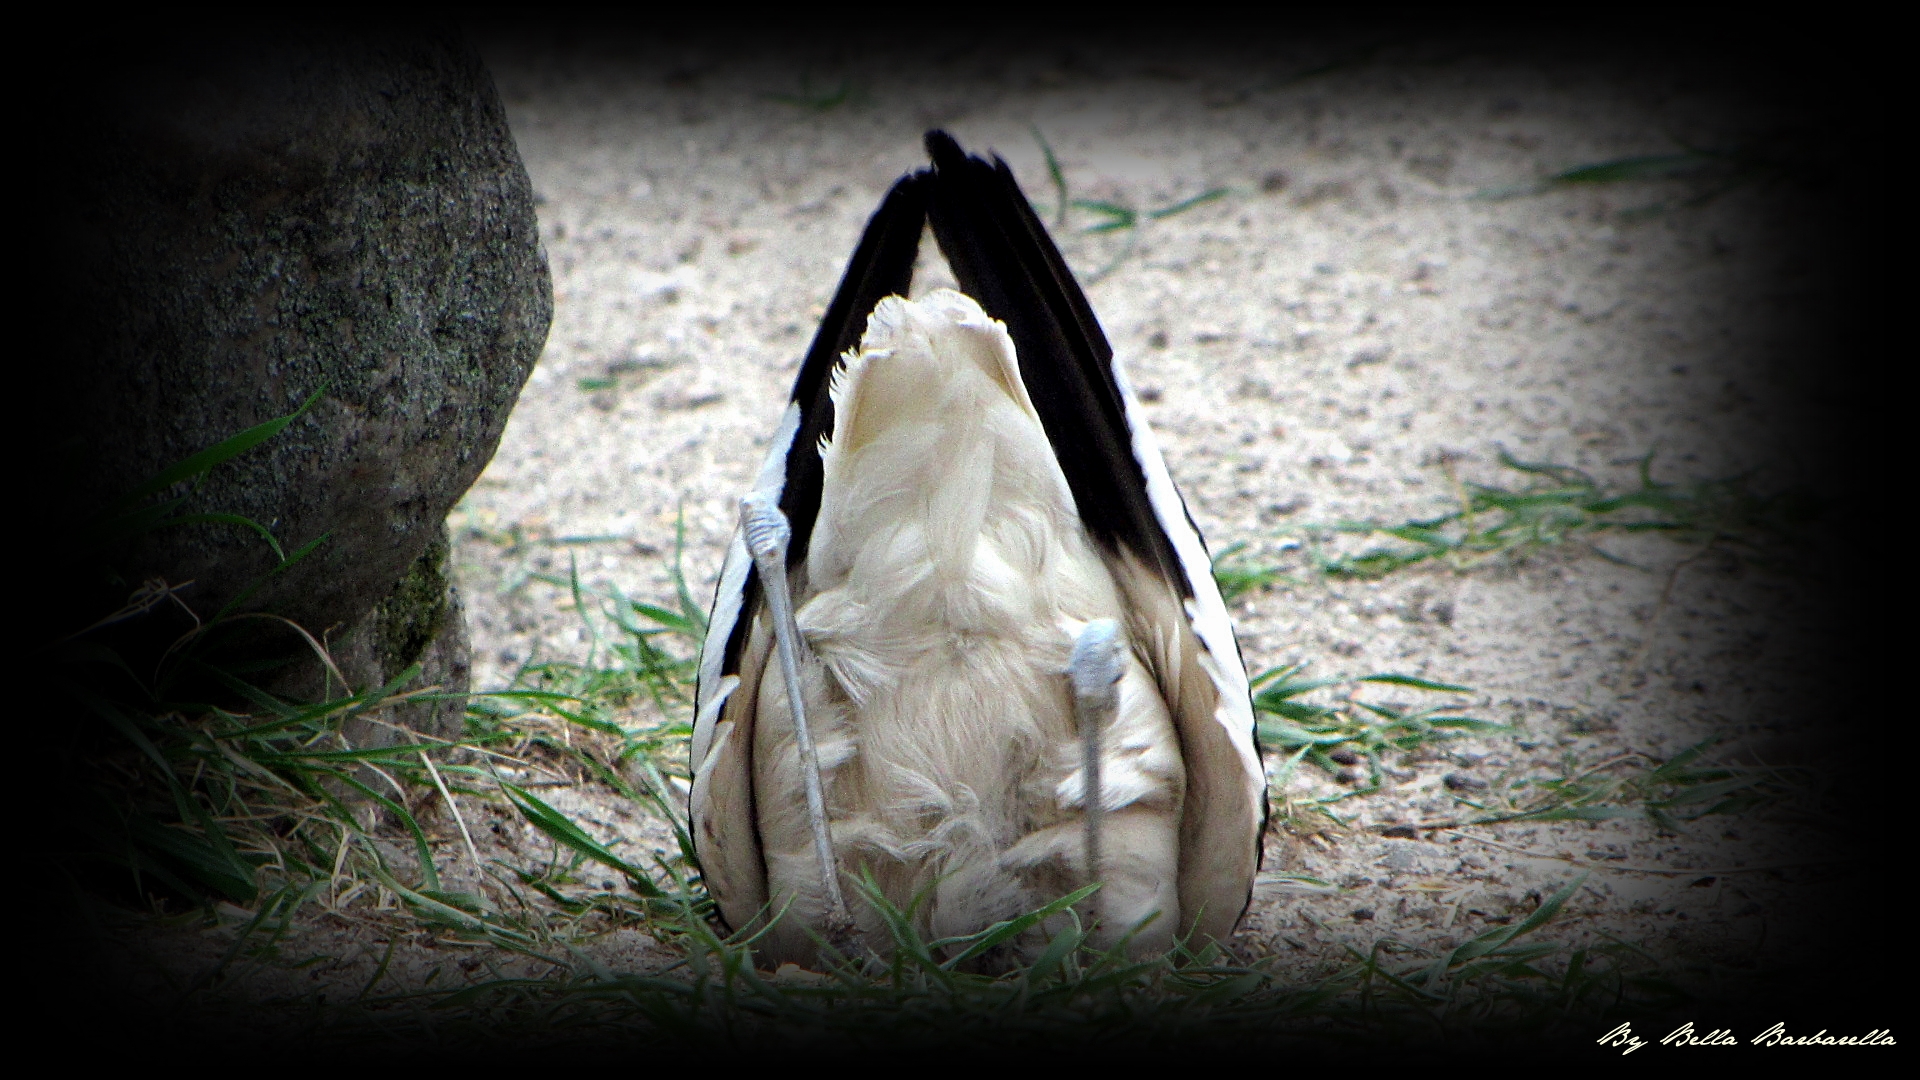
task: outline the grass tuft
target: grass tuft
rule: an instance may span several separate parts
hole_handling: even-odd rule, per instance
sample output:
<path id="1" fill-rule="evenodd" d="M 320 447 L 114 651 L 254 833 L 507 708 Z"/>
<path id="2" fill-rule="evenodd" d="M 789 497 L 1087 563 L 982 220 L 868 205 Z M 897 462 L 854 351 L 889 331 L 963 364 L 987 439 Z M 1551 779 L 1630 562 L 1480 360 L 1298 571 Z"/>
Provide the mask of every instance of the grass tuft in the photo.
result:
<path id="1" fill-rule="evenodd" d="M 1081 224 L 1077 231 L 1088 236 L 1122 236 L 1122 246 L 1103 267 L 1081 278 L 1088 286 L 1101 281 L 1112 273 L 1131 256 L 1146 225 L 1174 217 L 1197 207 L 1229 196 L 1234 192 L 1228 187 L 1214 187 L 1194 196 L 1157 208 L 1141 210 L 1123 201 L 1078 199 L 1071 198 L 1068 180 L 1050 144 L 1035 125 L 1029 128 L 1042 151 L 1056 199 L 1055 229 L 1065 230 L 1070 226 L 1069 209 L 1081 211 L 1093 218 Z"/>
<path id="2" fill-rule="evenodd" d="M 1750 490 L 1745 476 L 1681 484 L 1654 480 L 1651 454 L 1639 460 L 1634 487 L 1609 487 L 1582 470 L 1567 465 L 1522 462 L 1499 448 L 1499 464 L 1524 478 L 1512 486 L 1455 481 L 1458 509 L 1433 517 L 1402 522 L 1348 521 L 1299 529 L 1306 543 L 1288 542 L 1304 552 L 1310 576 L 1370 580 L 1423 564 L 1438 563 L 1463 571 L 1493 562 L 1518 560 L 1545 548 L 1574 543 L 1611 562 L 1634 565 L 1598 545 L 1603 536 L 1654 533 L 1682 542 L 1719 547 L 1761 564 L 1779 565 L 1784 544 L 1818 513 L 1816 504 L 1799 492 L 1764 497 Z M 1228 600 L 1276 583 L 1301 583 L 1303 578 L 1247 555 L 1246 543 L 1225 548 L 1215 562 L 1215 577 Z M 1376 541 L 1350 554 L 1333 551 L 1342 536 Z"/>
<path id="3" fill-rule="evenodd" d="M 1303 982 L 1280 969 L 1272 958 L 1243 962 L 1213 944 L 1184 943 L 1162 955 L 1133 959 L 1120 947 L 1100 949 L 1070 907 L 1087 889 L 967 939 L 971 943 L 920 941 L 909 916 L 868 887 L 860 895 L 890 930 L 890 950 L 842 959 L 820 971 L 756 969 L 745 939 L 721 936 L 690 911 L 680 925 L 684 964 L 660 975 L 621 973 L 585 963 L 561 979 L 494 979 L 457 990 L 394 996 L 364 1008 L 364 1022 L 391 1021 L 392 1012 L 438 1012 L 440 1027 L 465 1026 L 454 1012 L 485 1018 L 484 1038 L 503 1041 L 552 1036 L 666 1039 L 689 1047 L 857 1044 L 869 1047 L 1007 1047 L 1042 1049 L 1084 1044 L 1131 1049 L 1175 1048 L 1197 1037 L 1340 1045 L 1384 1037 L 1445 1035 L 1470 1039 L 1583 1030 L 1598 1018 L 1670 1004 L 1684 996 L 1643 953 L 1615 942 L 1575 949 L 1527 938 L 1557 919 L 1585 876 L 1564 883 L 1523 921 L 1496 927 L 1444 950 L 1424 950 L 1385 938 L 1345 947 L 1346 961 L 1327 976 Z M 1029 960 L 997 974 L 967 970 L 963 960 L 1050 919 L 1057 925 Z"/>
<path id="4" fill-rule="evenodd" d="M 771 92 L 761 95 L 767 100 L 817 113 L 826 113 L 850 104 L 862 103 L 867 97 L 867 89 L 852 80 L 843 78 L 831 87 L 816 86 L 810 74 L 803 72 L 797 92 Z"/>
<path id="5" fill-rule="evenodd" d="M 1748 490 L 1743 477 L 1678 486 L 1653 480 L 1650 454 L 1639 462 L 1637 487 L 1611 491 L 1586 473 L 1570 466 L 1522 462 L 1500 448 L 1499 463 L 1529 478 L 1515 488 L 1465 482 L 1461 509 L 1434 518 L 1393 525 L 1371 522 L 1344 522 L 1332 527 L 1336 533 L 1385 537 L 1391 542 L 1352 556 L 1324 558 L 1320 563 L 1321 572 L 1334 577 L 1374 578 L 1433 559 L 1444 559 L 1463 569 L 1492 557 L 1523 555 L 1534 550 L 1573 541 L 1584 542 L 1602 557 L 1623 561 L 1592 545 L 1595 538 L 1606 533 L 1655 532 L 1694 542 L 1728 541 L 1754 550 L 1763 533 L 1773 528 L 1777 501 L 1761 499 Z"/>
<path id="6" fill-rule="evenodd" d="M 1496 201 L 1602 184 L 1665 184 L 1688 193 L 1617 211 L 1618 218 L 1629 221 L 1700 206 L 1752 184 L 1794 179 L 1817 181 L 1833 169 L 1830 155 L 1809 153 L 1792 140 L 1776 136 L 1770 139 L 1720 149 L 1686 145 L 1676 152 L 1624 156 L 1570 166 L 1538 180 L 1488 187 L 1475 192 L 1470 198 Z"/>
<path id="7" fill-rule="evenodd" d="M 1213 558 L 1212 572 L 1224 602 L 1229 604 L 1243 596 L 1279 582 L 1290 580 L 1287 574 L 1278 567 L 1260 564 L 1247 554 L 1250 545 L 1242 540 L 1228 546 Z"/>
<path id="8" fill-rule="evenodd" d="M 1504 776 L 1475 798 L 1455 792 L 1454 803 L 1470 812 L 1457 818 L 1413 826 L 1418 831 L 1513 822 L 1598 821 L 1645 817 L 1660 834 L 1683 834 L 1689 824 L 1711 816 L 1741 814 L 1774 806 L 1790 800 L 1816 805 L 1826 794 L 1814 769 L 1761 765 L 1713 764 L 1702 760 L 1717 740 L 1708 739 L 1663 760 L 1638 752 L 1615 754 L 1587 766 L 1568 755 L 1554 776 Z"/>
<path id="9" fill-rule="evenodd" d="M 1271 782 L 1289 818 L 1302 806 L 1344 825 L 1345 821 L 1330 808 L 1333 804 L 1375 793 L 1384 786 L 1388 759 L 1416 752 L 1436 740 L 1508 730 L 1506 725 L 1463 714 L 1454 703 L 1415 707 L 1360 699 L 1358 691 L 1369 686 L 1388 686 L 1446 695 L 1469 694 L 1470 688 L 1400 674 L 1380 673 L 1353 677 L 1303 678 L 1304 664 L 1269 669 L 1252 680 L 1259 743 L 1288 755 Z M 1355 787 L 1339 794 L 1313 799 L 1295 799 L 1287 790 L 1298 765 L 1304 761 Z M 1351 770 L 1365 764 L 1365 783 Z M 1305 700 L 1311 695 L 1321 698 L 1319 702 Z"/>

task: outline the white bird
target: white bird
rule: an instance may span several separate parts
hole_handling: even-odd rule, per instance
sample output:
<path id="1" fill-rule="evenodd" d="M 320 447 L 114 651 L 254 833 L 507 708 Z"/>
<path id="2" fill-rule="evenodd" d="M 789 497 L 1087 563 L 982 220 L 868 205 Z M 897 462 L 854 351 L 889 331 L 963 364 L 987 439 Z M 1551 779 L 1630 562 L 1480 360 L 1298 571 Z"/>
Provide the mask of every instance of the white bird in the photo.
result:
<path id="1" fill-rule="evenodd" d="M 885 951 L 890 940 L 875 911 L 846 899 L 863 873 L 931 939 L 968 934 L 1052 901 L 1093 880 L 1102 886 L 1080 909 L 1097 917 L 1096 945 L 1130 938 L 1136 955 L 1230 934 L 1249 903 L 1267 807 L 1245 669 L 1202 542 L 1090 305 L 1004 163 L 966 155 L 943 131 L 926 136 L 934 165 L 901 178 L 872 217 L 805 361 L 724 565 L 700 665 L 690 814 L 698 862 L 721 917 L 733 929 L 766 929 L 757 946 L 763 963 L 818 964 L 815 938 Z M 908 296 L 927 228 L 958 286 Z"/>

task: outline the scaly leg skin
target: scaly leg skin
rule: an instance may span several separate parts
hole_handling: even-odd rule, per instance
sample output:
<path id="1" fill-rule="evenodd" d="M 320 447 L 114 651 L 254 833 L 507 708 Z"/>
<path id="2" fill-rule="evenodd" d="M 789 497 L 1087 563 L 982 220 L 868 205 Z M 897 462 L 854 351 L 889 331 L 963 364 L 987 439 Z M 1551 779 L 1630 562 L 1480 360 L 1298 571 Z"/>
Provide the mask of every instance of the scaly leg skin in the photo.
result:
<path id="1" fill-rule="evenodd" d="M 743 531 L 765 593 L 800 756 L 809 824 L 829 909 L 824 934 L 829 945 L 845 956 L 853 956 L 854 926 L 841 891 L 828 822 L 817 752 L 805 716 L 799 673 L 799 633 L 794 617 L 785 564 L 792 530 L 786 517 L 771 500 L 756 494 L 741 500 Z"/>
<path id="2" fill-rule="evenodd" d="M 1101 838 L 1104 811 L 1101 772 L 1102 736 L 1119 712 L 1118 684 L 1124 673 L 1125 644 L 1115 619 L 1092 620 L 1079 634 L 1072 649 L 1068 669 L 1074 697 L 1076 722 L 1081 733 L 1085 782 L 1084 807 L 1084 851 L 1087 884 L 1100 884 L 1104 881 Z M 1103 906 L 1097 893 L 1091 899 L 1092 911 L 1097 918 Z"/>
<path id="3" fill-rule="evenodd" d="M 1130 935 L 1129 953 L 1149 956 L 1171 946 L 1180 915 L 1177 892 L 1178 827 L 1183 791 L 1174 732 L 1157 688 L 1113 619 L 1090 621 L 1076 637 L 1067 669 L 1081 745 L 1081 769 L 1061 785 L 1062 806 L 1079 806 L 1084 814 L 1074 837 L 1061 825 L 1025 837 L 1007 857 L 1007 863 L 1036 865 L 1049 854 L 1082 872 L 1081 883 L 1099 883 L 1090 911 L 1098 923 L 1091 938 L 1098 948 L 1109 948 Z"/>

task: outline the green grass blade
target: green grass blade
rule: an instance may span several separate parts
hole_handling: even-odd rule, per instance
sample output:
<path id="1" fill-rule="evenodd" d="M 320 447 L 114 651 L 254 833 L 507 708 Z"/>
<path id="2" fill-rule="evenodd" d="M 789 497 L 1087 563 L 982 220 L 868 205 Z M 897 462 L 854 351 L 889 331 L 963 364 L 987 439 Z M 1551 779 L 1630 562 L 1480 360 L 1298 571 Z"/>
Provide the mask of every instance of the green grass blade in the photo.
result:
<path id="1" fill-rule="evenodd" d="M 175 769 L 160 750 L 124 712 L 110 702 L 83 689 L 75 688 L 74 692 L 81 702 L 132 743 L 157 766 L 172 795 L 183 820 L 193 822 L 220 867 L 218 881 L 233 885 L 232 891 L 222 887 L 231 896 L 243 903 L 251 901 L 258 892 L 254 867 L 240 856 L 222 828 L 183 785 Z"/>
<path id="2" fill-rule="evenodd" d="M 358 792 L 384 809 L 407 828 L 414 841 L 422 880 L 422 887 L 429 892 L 440 892 L 441 886 L 430 845 L 423 830 L 414 817 L 404 806 L 379 793 L 347 772 L 329 770 L 331 778 Z"/>
<path id="3" fill-rule="evenodd" d="M 112 512 L 116 514 L 146 498 L 184 480 L 197 476 L 276 435 L 311 407 L 326 391 L 326 386 L 314 392 L 293 412 L 250 428 L 165 469 L 137 487 L 121 499 Z"/>
<path id="4" fill-rule="evenodd" d="M 1471 693 L 1471 688 L 1456 684 L 1445 683 L 1404 675 L 1388 673 L 1360 676 L 1354 681 L 1402 686 L 1417 689 L 1454 693 Z"/>
<path id="5" fill-rule="evenodd" d="M 269 546 L 278 560 L 284 562 L 287 556 L 277 540 L 266 527 L 242 515 L 229 513 L 196 513 L 168 519 L 161 523 L 165 527 L 193 524 L 230 524 L 250 529 L 259 535 Z"/>
<path id="6" fill-rule="evenodd" d="M 1085 227 L 1082 231 L 1088 233 L 1102 233 L 1134 228 L 1138 224 L 1139 216 L 1138 212 L 1130 208 L 1116 203 L 1092 200 L 1073 200 L 1070 205 L 1076 208 L 1102 215 L 1106 220 Z"/>
<path id="7" fill-rule="evenodd" d="M 331 533 L 320 535 L 297 549 L 271 569 L 249 584 L 223 606 L 209 622 L 216 622 L 235 611 L 270 581 L 299 562 L 329 539 Z"/>
<path id="8" fill-rule="evenodd" d="M 1219 187 L 1163 208 L 1147 212 L 1146 216 L 1154 220 L 1160 220 L 1174 216 L 1193 208 L 1226 196 L 1231 193 L 1229 188 Z"/>
<path id="9" fill-rule="evenodd" d="M 1717 736 L 1699 742 L 1678 753 L 1654 770 L 1650 778 L 1656 781 L 1668 781 L 1683 771 L 1719 740 Z"/>
<path id="10" fill-rule="evenodd" d="M 1050 182 L 1056 194 L 1056 206 L 1055 224 L 1057 228 L 1065 228 L 1069 201 L 1068 186 L 1062 168 L 1053 150 L 1036 125 L 1030 125 L 1030 130 L 1042 150 Z"/>
<path id="11" fill-rule="evenodd" d="M 650 898 L 661 898 L 666 895 L 643 871 L 615 855 L 588 835 L 564 815 L 522 788 L 500 779 L 500 785 L 516 808 L 529 823 L 559 843 L 626 876 L 641 894 Z"/>
<path id="12" fill-rule="evenodd" d="M 1703 154 L 1689 153 L 1633 156 L 1573 167 L 1552 175 L 1548 182 L 1560 184 L 1609 183 L 1614 182 L 1665 178 L 1698 171 L 1711 162 Z"/>
<path id="13" fill-rule="evenodd" d="M 956 956 L 940 965 L 950 971 L 960 964 L 982 954 L 1004 942 L 1012 939 L 1038 923 L 1063 911 L 1099 890 L 1098 884 L 1090 884 L 1074 891 L 1040 908 L 1026 913 L 1014 919 L 997 923 L 982 932 L 973 943 Z"/>
<path id="14" fill-rule="evenodd" d="M 685 544 L 684 505 L 676 513 L 674 565 L 672 575 L 676 596 L 687 624 L 692 630 L 691 636 L 694 640 L 704 643 L 708 628 L 708 610 L 694 601 L 683 571 Z"/>
<path id="15" fill-rule="evenodd" d="M 189 496 L 180 496 L 157 504 L 106 517 L 96 524 L 83 530 L 82 550 L 92 552 L 121 540 L 153 530 L 165 524 L 169 515 L 187 502 Z"/>

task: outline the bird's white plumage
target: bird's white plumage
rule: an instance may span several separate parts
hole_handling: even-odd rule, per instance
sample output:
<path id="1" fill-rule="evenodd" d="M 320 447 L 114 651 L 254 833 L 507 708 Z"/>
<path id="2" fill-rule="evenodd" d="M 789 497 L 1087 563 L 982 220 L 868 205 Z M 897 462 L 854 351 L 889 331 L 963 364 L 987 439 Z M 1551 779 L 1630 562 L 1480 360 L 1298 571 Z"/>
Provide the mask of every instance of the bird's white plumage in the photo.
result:
<path id="1" fill-rule="evenodd" d="M 1123 618 L 1124 602 L 1074 511 L 1072 497 L 1021 380 L 1006 330 L 960 293 L 940 289 L 918 302 L 888 297 L 874 312 L 864 341 L 834 381 L 835 434 L 821 450 L 826 479 L 796 615 L 813 655 L 801 682 L 826 778 L 836 846 L 847 869 L 863 865 L 902 907 L 924 891 L 925 930 L 936 936 L 965 933 L 1045 903 L 1079 884 L 1077 729 L 1064 673 L 1074 638 L 1090 620 Z M 1103 803 L 1132 841 L 1108 874 L 1104 900 L 1113 934 L 1158 911 L 1161 920 L 1140 939 L 1142 948 L 1169 941 L 1179 917 L 1173 888 L 1183 776 L 1172 720 L 1148 670 L 1129 653 L 1104 768 Z M 753 752 L 754 787 L 772 902 L 795 910 L 767 939 L 771 952 L 804 959 L 812 945 L 800 927 L 823 909 L 800 793 L 802 781 L 776 667 L 761 673 Z"/>

